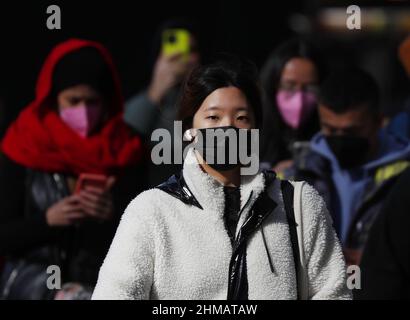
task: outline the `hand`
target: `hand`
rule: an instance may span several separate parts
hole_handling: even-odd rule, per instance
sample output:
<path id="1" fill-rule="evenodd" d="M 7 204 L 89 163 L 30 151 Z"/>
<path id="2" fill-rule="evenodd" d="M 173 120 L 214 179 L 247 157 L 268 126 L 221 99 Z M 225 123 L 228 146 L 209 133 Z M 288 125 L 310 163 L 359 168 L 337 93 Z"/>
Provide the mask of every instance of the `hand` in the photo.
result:
<path id="1" fill-rule="evenodd" d="M 66 226 L 71 225 L 75 222 L 86 217 L 85 213 L 83 211 L 82 206 L 80 202 L 80 197 L 77 195 L 71 195 L 59 201 L 49 208 L 46 213 L 46 221 L 49 226 Z"/>
<path id="2" fill-rule="evenodd" d="M 91 299 L 92 291 L 88 288 L 84 287 L 82 284 L 73 282 L 72 283 L 68 283 L 64 284 L 62 288 L 58 290 L 54 297 L 54 300 L 89 300 Z"/>
<path id="3" fill-rule="evenodd" d="M 110 177 L 107 184 L 107 187 L 104 191 L 104 189 L 88 186 L 83 190 L 79 194 L 80 203 L 82 207 L 83 211 L 88 217 L 97 219 L 102 221 L 111 219 L 113 215 L 113 207 L 112 196 L 110 190 L 115 181 L 114 177 Z"/>
<path id="4" fill-rule="evenodd" d="M 161 55 L 158 59 L 155 65 L 152 80 L 150 85 L 148 89 L 148 96 L 151 101 L 156 104 L 159 104 L 163 98 L 171 88 L 181 82 L 183 78 L 190 68 L 189 62 L 184 61 L 181 54 L 171 55 L 172 56 Z"/>

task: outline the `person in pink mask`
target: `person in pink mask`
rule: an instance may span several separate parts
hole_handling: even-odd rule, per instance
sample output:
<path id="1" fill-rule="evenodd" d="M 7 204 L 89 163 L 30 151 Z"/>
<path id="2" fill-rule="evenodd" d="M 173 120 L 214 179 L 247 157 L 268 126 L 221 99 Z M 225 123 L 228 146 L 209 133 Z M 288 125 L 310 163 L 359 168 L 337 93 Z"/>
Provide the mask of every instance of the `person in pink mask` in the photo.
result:
<path id="1" fill-rule="evenodd" d="M 6 256 L 4 268 L 0 275 L 0 300 L 80 300 L 89 298 L 97 279 L 98 269 L 107 252 L 123 211 L 131 199 L 139 191 L 138 171 L 143 152 L 142 141 L 123 120 L 123 99 L 118 75 L 108 50 L 99 43 L 80 39 L 71 39 L 56 45 L 45 60 L 37 81 L 35 99 L 23 109 L 15 121 L 9 126 L 0 146 L 0 256 Z M 50 274 L 49 266 L 54 266 L 55 286 L 47 285 Z"/>
<path id="2" fill-rule="evenodd" d="M 261 81 L 264 94 L 264 122 L 262 138 L 262 157 L 263 165 L 268 166 L 279 173 L 292 165 L 294 157 L 298 156 L 298 152 L 303 152 L 303 142 L 308 141 L 319 129 L 319 124 L 317 112 L 317 91 L 318 85 L 324 74 L 324 69 L 320 55 L 310 43 L 299 39 L 292 39 L 277 47 L 267 60 L 261 74 Z"/>

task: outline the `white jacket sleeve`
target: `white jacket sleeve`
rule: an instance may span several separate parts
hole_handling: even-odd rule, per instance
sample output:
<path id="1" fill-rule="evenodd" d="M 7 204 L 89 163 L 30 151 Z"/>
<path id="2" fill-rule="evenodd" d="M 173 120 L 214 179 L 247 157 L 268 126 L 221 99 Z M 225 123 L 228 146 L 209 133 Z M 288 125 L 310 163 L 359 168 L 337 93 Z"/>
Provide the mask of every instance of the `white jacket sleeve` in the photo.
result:
<path id="1" fill-rule="evenodd" d="M 352 299 L 351 292 L 347 287 L 346 282 L 347 275 L 346 272 L 346 266 L 340 243 L 332 224 L 332 220 L 329 214 L 324 201 L 317 191 L 313 187 L 304 182 L 302 189 L 302 212 L 303 230 L 304 246 L 307 272 L 308 294 L 308 299 L 324 299 L 328 300 L 341 299 Z"/>
<path id="2" fill-rule="evenodd" d="M 152 207 L 147 202 L 143 205 L 144 194 L 141 194 L 129 204 L 123 215 L 108 253 L 100 270 L 98 280 L 92 298 L 94 300 L 116 300 L 149 299 L 153 276 L 154 261 L 153 235 L 152 219 Z"/>

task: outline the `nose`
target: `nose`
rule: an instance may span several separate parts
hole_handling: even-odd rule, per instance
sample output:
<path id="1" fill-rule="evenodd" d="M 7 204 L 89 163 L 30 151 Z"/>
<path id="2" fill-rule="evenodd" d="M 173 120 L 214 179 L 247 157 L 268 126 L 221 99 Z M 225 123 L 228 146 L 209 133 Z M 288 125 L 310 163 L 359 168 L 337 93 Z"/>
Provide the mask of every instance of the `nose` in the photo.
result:
<path id="1" fill-rule="evenodd" d="M 220 124 L 220 126 L 235 126 L 235 122 L 233 118 L 228 116 L 223 118 Z"/>

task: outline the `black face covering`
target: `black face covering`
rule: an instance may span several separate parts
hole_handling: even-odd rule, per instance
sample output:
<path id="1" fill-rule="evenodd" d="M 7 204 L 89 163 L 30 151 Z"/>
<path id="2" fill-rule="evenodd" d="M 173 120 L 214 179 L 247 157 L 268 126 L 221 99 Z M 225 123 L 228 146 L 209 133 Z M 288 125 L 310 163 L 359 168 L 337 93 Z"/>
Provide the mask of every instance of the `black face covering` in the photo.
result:
<path id="1" fill-rule="evenodd" d="M 200 154 L 204 160 L 209 166 L 218 171 L 224 171 L 231 170 L 240 166 L 247 165 L 248 163 L 245 164 L 240 162 L 240 152 L 246 152 L 246 156 L 250 156 L 251 146 L 252 142 L 251 135 L 251 130 L 245 129 L 241 129 L 231 126 L 220 127 L 198 129 L 196 130 L 200 133 L 192 144 Z M 244 142 L 239 138 L 245 137 Z M 239 132 L 243 132 L 241 136 Z"/>
<path id="2" fill-rule="evenodd" d="M 347 135 L 335 136 L 337 135 L 331 135 L 326 137 L 327 144 L 337 159 L 341 168 L 347 169 L 355 167 L 360 165 L 364 163 L 369 150 L 369 143 L 367 139 L 362 137 Z"/>

